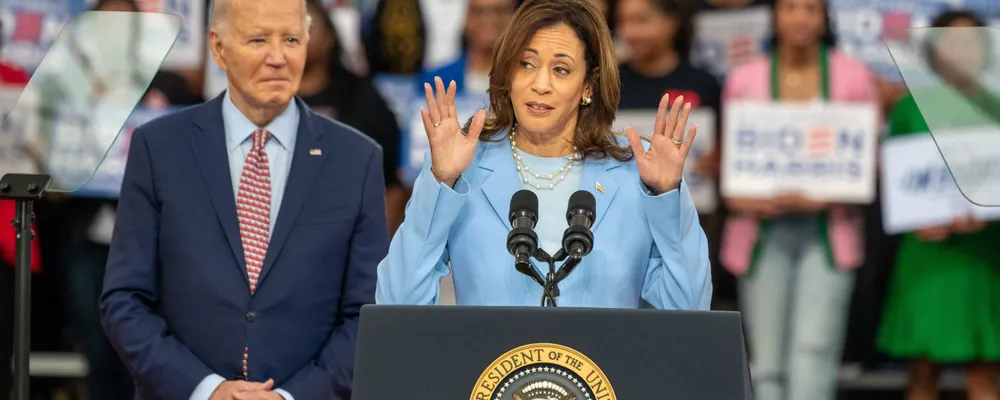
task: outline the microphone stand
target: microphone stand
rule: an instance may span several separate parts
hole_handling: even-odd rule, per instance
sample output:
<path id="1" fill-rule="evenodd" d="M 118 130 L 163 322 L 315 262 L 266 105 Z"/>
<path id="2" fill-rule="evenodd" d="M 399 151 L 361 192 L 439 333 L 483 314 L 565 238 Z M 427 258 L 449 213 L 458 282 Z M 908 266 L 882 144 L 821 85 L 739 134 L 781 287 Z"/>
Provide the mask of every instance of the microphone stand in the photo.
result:
<path id="1" fill-rule="evenodd" d="M 541 282 L 543 289 L 541 304 L 542 307 L 557 307 L 555 298 L 559 296 L 558 286 L 550 284 L 555 278 L 556 273 L 555 266 L 555 262 L 561 261 L 566 258 L 568 254 L 561 248 L 554 256 L 551 256 L 540 247 L 536 251 L 534 258 L 539 261 L 548 264 L 549 270 L 543 282 Z"/>
<path id="2" fill-rule="evenodd" d="M 27 400 L 29 396 L 30 317 L 31 285 L 31 244 L 34 237 L 32 226 L 34 219 L 33 206 L 35 201 L 41 198 L 51 181 L 49 175 L 39 174 L 5 174 L 0 180 L 0 198 L 16 200 L 16 215 L 11 224 L 16 230 L 15 269 L 15 307 L 13 352 L 14 387 L 13 400 Z"/>

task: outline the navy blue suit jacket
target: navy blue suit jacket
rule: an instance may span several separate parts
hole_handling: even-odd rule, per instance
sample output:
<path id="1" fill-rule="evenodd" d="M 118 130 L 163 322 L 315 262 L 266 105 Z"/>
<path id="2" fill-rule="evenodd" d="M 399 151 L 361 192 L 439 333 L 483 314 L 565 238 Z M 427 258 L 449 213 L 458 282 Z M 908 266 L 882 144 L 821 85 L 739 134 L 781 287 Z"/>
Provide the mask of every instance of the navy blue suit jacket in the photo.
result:
<path id="1" fill-rule="evenodd" d="M 287 186 L 254 296 L 250 294 L 227 155 L 221 105 L 221 97 L 147 123 L 133 132 L 100 304 L 103 327 L 137 383 L 138 395 L 146 399 L 187 399 L 202 380 L 213 372 L 227 379 L 240 379 L 244 344 L 250 348 L 251 365 L 248 380 L 262 382 L 273 377 L 276 387 L 286 390 L 298 400 L 349 398 L 360 306 L 374 302 L 376 266 L 388 251 L 381 148 L 361 133 L 312 112 L 296 99 L 301 115 Z"/>

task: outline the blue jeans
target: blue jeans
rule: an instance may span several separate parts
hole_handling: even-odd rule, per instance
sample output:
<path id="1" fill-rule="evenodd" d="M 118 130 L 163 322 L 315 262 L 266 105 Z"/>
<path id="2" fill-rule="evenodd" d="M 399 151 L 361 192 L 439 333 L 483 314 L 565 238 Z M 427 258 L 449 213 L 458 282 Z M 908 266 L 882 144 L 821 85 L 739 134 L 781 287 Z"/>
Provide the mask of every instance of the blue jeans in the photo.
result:
<path id="1" fill-rule="evenodd" d="M 818 220 L 812 217 L 784 217 L 774 221 L 766 235 L 762 237 L 763 246 L 750 274 L 740 280 L 740 301 L 748 331 L 755 400 L 833 400 L 836 395 L 836 381 L 846 334 L 846 323 L 854 278 L 853 273 L 837 270 L 830 264 L 825 245 L 820 239 Z"/>

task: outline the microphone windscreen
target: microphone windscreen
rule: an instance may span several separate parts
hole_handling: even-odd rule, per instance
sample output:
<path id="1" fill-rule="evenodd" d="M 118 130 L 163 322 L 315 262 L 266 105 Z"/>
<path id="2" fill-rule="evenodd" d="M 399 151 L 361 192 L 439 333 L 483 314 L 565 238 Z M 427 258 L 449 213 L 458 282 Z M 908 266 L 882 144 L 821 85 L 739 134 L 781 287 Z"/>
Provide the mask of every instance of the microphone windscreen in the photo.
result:
<path id="1" fill-rule="evenodd" d="M 538 199 L 535 193 L 529 190 L 520 190 L 512 196 L 510 204 L 510 212 L 523 210 L 528 211 L 533 214 L 537 215 L 538 211 Z"/>
<path id="2" fill-rule="evenodd" d="M 574 193 L 571 196 L 568 203 L 568 209 L 571 210 L 583 209 L 591 213 L 595 213 L 596 205 L 596 201 L 594 195 L 588 191 L 584 190 L 579 190 Z"/>

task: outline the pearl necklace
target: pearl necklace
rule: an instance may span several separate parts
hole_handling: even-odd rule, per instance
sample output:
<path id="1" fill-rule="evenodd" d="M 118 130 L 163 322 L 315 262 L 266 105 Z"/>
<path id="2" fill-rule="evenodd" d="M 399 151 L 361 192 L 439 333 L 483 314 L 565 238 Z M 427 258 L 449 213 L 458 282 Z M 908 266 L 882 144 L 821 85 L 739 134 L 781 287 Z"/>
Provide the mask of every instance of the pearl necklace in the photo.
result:
<path id="1" fill-rule="evenodd" d="M 572 169 L 574 161 L 579 159 L 577 146 L 573 146 L 573 153 L 566 157 L 567 161 L 558 171 L 550 174 L 539 174 L 532 171 L 527 165 L 523 163 L 522 156 L 517 152 L 516 141 L 514 138 L 514 132 L 512 132 L 510 138 L 510 143 L 511 149 L 518 173 L 522 181 L 538 190 L 549 189 L 554 189 L 554 187 L 563 181 Z M 530 180 L 525 173 L 532 175 L 535 179 L 542 180 L 555 181 L 554 183 L 544 184 L 538 184 Z"/>

